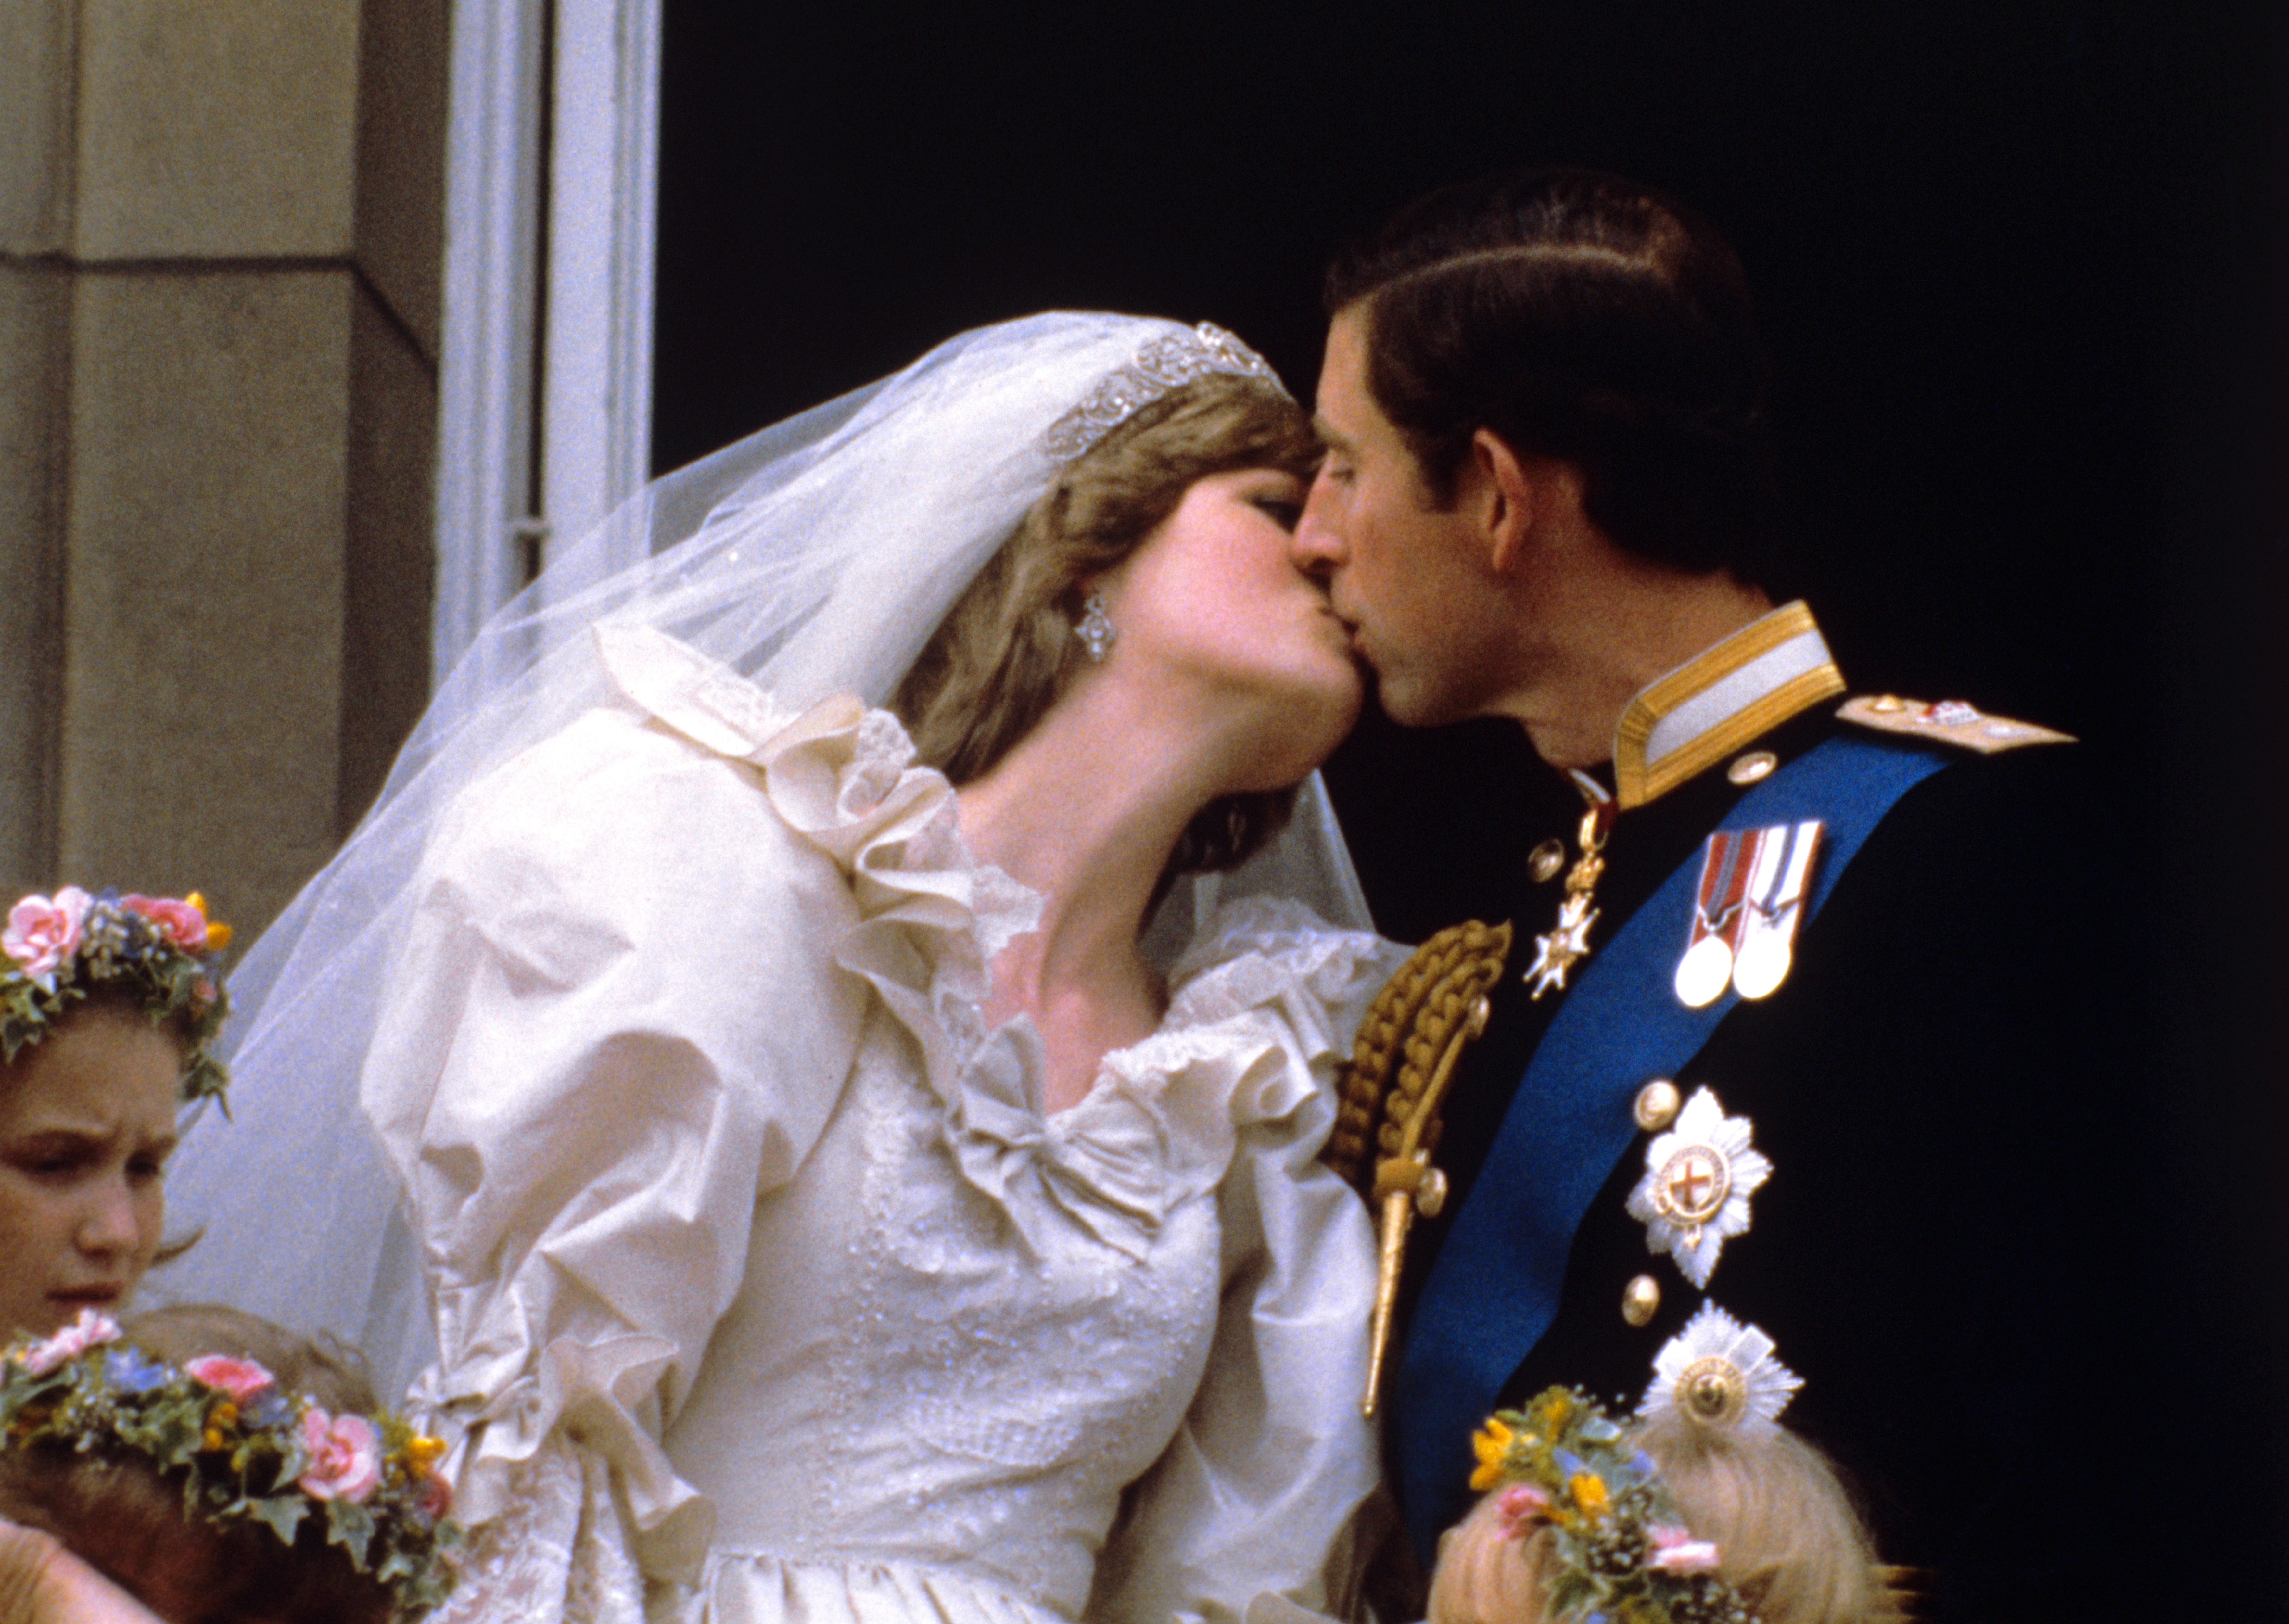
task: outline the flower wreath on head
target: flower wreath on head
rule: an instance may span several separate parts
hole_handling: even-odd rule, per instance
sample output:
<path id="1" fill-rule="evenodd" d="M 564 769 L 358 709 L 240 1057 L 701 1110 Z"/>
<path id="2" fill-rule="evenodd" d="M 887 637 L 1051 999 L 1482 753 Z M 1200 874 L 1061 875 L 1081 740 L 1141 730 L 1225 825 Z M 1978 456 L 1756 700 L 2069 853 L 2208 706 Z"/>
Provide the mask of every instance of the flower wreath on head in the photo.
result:
<path id="1" fill-rule="evenodd" d="M 307 1517 L 322 1520 L 329 1544 L 343 1548 L 354 1568 L 392 1592 L 401 1616 L 415 1617 L 444 1599 L 457 1577 L 446 1554 L 460 1537 L 459 1526 L 445 1517 L 451 1489 L 435 1467 L 445 1447 L 391 1413 L 332 1415 L 308 1398 L 284 1392 L 269 1372 L 251 1360 L 210 1354 L 174 1366 L 124 1341 L 120 1325 L 94 1310 L 84 1310 L 74 1323 L 48 1339 L 20 1339 L 0 1359 L 0 1448 L 17 1450 L 52 1442 L 98 1458 L 142 1460 L 182 1485 L 186 1510 L 219 1524 L 242 1519 L 261 1524 L 290 1547 Z"/>
<path id="2" fill-rule="evenodd" d="M 1552 1386 L 1519 1410 L 1498 1411 L 1472 1438 L 1479 1464 L 1471 1480 L 1473 1490 L 1502 1489 L 1495 1504 L 1512 1538 L 1550 1528 L 1553 1558 L 1546 1604 L 1552 1618 L 1633 1624 L 1754 1624 L 1754 1613 L 1718 1572 L 1719 1548 L 1694 1538 L 1646 1453 L 1625 1446 L 1625 1433 L 1596 1401 L 1577 1391 Z"/>
<path id="3" fill-rule="evenodd" d="M 187 1030 L 191 1047 L 181 1081 L 184 1102 L 223 1095 L 227 1080 L 226 1070 L 206 1051 L 228 1011 L 218 966 L 232 934 L 229 926 L 209 920 L 198 893 L 181 899 L 89 893 L 68 885 L 51 897 L 34 895 L 14 904 L 0 941 L 0 1061 L 12 1062 L 24 1047 L 38 1043 L 79 1001 L 100 991 L 116 990 L 132 995 L 155 1024 L 181 1017 Z"/>

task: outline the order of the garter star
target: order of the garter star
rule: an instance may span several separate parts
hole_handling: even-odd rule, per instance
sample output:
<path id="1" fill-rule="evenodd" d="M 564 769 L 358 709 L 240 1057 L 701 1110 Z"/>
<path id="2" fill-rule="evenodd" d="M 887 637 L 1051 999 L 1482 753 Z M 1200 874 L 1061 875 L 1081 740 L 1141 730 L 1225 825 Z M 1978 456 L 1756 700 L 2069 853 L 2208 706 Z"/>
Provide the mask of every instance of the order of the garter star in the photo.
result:
<path id="1" fill-rule="evenodd" d="M 1704 1289 L 1727 1239 L 1745 1232 L 1751 1226 L 1750 1196 L 1770 1175 L 1770 1162 L 1752 1148 L 1751 1119 L 1727 1116 L 1714 1094 L 1705 1086 L 1697 1088 L 1679 1112 L 1671 1131 L 1653 1138 L 1647 1149 L 1647 1170 L 1627 1200 L 1627 1212 L 1647 1224 L 1648 1250 L 1671 1254 L 1687 1279 Z"/>

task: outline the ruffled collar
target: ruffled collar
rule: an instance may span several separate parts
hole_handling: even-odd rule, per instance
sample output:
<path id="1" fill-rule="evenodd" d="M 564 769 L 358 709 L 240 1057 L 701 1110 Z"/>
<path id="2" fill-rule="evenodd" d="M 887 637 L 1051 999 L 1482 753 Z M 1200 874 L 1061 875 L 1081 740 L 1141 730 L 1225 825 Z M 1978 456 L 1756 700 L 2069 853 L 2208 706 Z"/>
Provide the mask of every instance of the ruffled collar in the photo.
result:
<path id="1" fill-rule="evenodd" d="M 913 744 L 896 718 L 845 696 L 795 713 L 738 674 L 650 627 L 605 627 L 596 632 L 602 663 L 622 691 L 648 714 L 704 747 L 758 768 L 762 790 L 786 826 L 834 861 L 848 879 L 861 917 L 834 951 L 837 963 L 867 982 L 920 1050 L 925 1082 L 940 1102 L 945 1144 L 966 1182 L 993 1199 L 1036 1252 L 1053 1245 L 1051 1209 L 1124 1254 L 1141 1259 L 1172 1210 L 1215 1187 L 1231 1161 L 1240 1127 L 1288 1116 L 1328 1085 L 1351 1033 L 1333 1029 L 1330 1007 L 1352 1005 L 1361 976 L 1376 977 L 1376 939 L 1327 927 L 1299 903 L 1247 898 L 1213 915 L 1173 969 L 1168 1014 L 1151 1036 L 1105 1055 L 1089 1093 L 1055 1115 L 1041 1109 L 1043 1045 L 1029 1017 L 985 1031 L 979 1017 L 995 954 L 1039 919 L 1040 897 L 1000 870 L 974 860 L 961 840 L 955 794 L 941 773 L 913 764 Z"/>

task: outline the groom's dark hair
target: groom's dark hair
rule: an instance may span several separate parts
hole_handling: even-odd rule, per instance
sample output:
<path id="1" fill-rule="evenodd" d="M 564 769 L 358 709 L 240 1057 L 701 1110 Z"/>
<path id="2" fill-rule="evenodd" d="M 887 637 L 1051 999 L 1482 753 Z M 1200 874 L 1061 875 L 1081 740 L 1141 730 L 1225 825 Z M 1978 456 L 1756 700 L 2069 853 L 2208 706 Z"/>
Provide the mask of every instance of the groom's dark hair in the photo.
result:
<path id="1" fill-rule="evenodd" d="M 1413 452 L 1432 501 L 1446 505 L 1477 429 L 1489 429 L 1516 453 L 1555 458 L 1582 471 L 1585 513 L 1615 543 L 1642 556 L 1693 571 L 1727 568 L 1751 582 L 1767 576 L 1776 510 L 1767 425 L 1767 364 L 1742 267 L 1727 242 L 1699 216 L 1648 187 L 1616 176 L 1571 168 L 1502 173 L 1451 185 L 1418 200 L 1335 260 L 1325 284 L 1329 315 L 1358 308 L 1365 319 L 1369 392 Z"/>

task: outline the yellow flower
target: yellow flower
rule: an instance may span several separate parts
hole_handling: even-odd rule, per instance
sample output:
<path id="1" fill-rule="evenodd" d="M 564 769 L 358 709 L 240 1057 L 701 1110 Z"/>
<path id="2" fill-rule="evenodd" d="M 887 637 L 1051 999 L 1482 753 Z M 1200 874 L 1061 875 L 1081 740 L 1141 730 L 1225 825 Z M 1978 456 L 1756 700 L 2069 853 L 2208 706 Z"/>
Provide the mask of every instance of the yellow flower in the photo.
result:
<path id="1" fill-rule="evenodd" d="M 1470 1485 L 1473 1491 L 1483 1491 L 1493 1486 L 1501 1478 L 1503 1460 L 1514 1436 L 1511 1429 L 1498 1419 L 1489 1418 L 1473 1437 L 1472 1444 L 1478 1464 L 1472 1476 Z"/>
<path id="2" fill-rule="evenodd" d="M 233 935 L 232 927 L 227 924 L 209 919 L 206 903 L 202 894 L 193 890 L 182 900 L 197 912 L 206 926 L 203 951 L 219 951 L 227 947 Z"/>
<path id="3" fill-rule="evenodd" d="M 425 1475 L 445 1453 L 446 1445 L 443 1440 L 424 1435 L 417 1435 L 408 1439 L 404 1448 L 406 1459 L 419 1475 Z"/>
<path id="4" fill-rule="evenodd" d="M 224 1448 L 226 1441 L 222 1433 L 215 1428 L 208 1427 L 203 1436 L 203 1445 L 205 1450 L 211 1452 L 219 1452 Z"/>
<path id="5" fill-rule="evenodd" d="M 1585 1517 L 1595 1519 L 1604 1515 L 1609 1504 L 1607 1491 L 1600 1477 L 1592 1473 L 1577 1473 L 1569 1479 L 1569 1488 L 1572 1497 Z"/>
<path id="6" fill-rule="evenodd" d="M 230 1426 L 235 1423 L 239 1416 L 239 1412 L 235 1405 L 228 1400 L 223 1400 L 216 1405 L 211 1412 L 209 1419 L 211 1429 Z"/>

